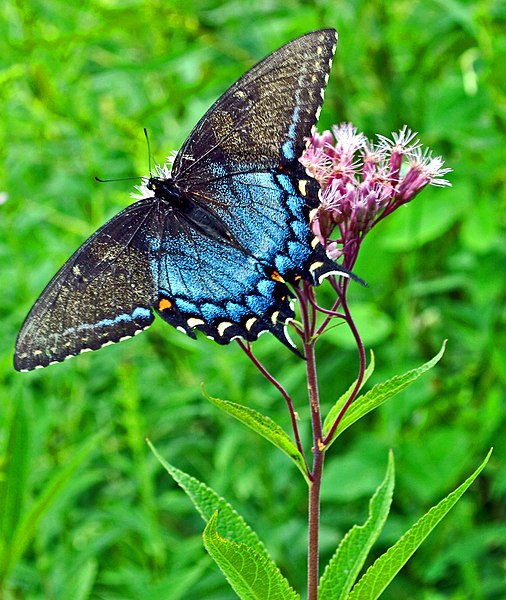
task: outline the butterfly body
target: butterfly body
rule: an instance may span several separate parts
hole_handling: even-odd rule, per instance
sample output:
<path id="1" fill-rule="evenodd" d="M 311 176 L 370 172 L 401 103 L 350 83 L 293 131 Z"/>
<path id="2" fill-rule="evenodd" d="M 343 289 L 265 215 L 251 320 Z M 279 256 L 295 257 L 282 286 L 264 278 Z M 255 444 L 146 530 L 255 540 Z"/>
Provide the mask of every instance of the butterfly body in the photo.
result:
<path id="1" fill-rule="evenodd" d="M 237 337 L 252 341 L 268 330 L 293 350 L 294 346 L 286 334 L 286 324 L 294 316 L 288 284 L 296 285 L 300 278 L 316 285 L 329 273 L 343 272 L 326 254 L 310 230 L 310 211 L 318 206 L 318 186 L 298 161 L 319 112 L 336 42 L 336 32 L 327 29 L 304 35 L 271 54 L 240 78 L 203 116 L 177 154 L 171 169 L 160 167 L 141 186 L 143 198 L 120 212 L 88 239 L 65 264 L 36 301 L 18 336 L 14 361 L 17 370 L 32 370 L 137 334 L 152 323 L 155 312 L 173 326 L 194 338 L 196 328 L 222 345 Z"/>

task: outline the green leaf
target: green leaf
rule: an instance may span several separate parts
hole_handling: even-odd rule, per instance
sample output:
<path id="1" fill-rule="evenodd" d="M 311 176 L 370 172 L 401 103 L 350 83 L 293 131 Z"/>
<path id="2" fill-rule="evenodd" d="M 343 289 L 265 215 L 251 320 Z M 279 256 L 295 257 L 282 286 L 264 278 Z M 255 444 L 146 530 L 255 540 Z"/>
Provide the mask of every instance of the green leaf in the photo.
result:
<path id="1" fill-rule="evenodd" d="M 244 543 L 238 543 L 221 537 L 217 531 L 218 511 L 215 511 L 208 523 L 203 534 L 204 544 L 208 552 L 215 561 L 241 600 L 296 600 L 301 597 L 294 591 L 273 562 Z"/>
<path id="2" fill-rule="evenodd" d="M 381 532 L 388 516 L 393 495 L 395 474 L 393 454 L 390 450 L 388 464 L 385 478 L 373 495 L 369 504 L 369 515 L 367 521 L 361 526 L 356 525 L 346 534 L 326 568 L 320 582 L 319 595 L 323 600 L 345 600 L 354 584 L 372 546 Z"/>
<path id="3" fill-rule="evenodd" d="M 265 547 L 256 534 L 226 500 L 219 496 L 215 491 L 196 479 L 173 466 L 163 459 L 149 440 L 146 441 L 156 457 L 165 469 L 184 491 L 190 499 L 201 516 L 206 523 L 210 520 L 213 514 L 218 510 L 220 514 L 220 531 L 222 535 L 232 539 L 236 542 L 245 544 L 267 560 L 272 561 Z"/>
<path id="4" fill-rule="evenodd" d="M 306 467 L 303 455 L 299 451 L 296 445 L 284 430 L 280 426 L 267 416 L 263 415 L 254 409 L 235 403 L 211 397 L 206 394 L 203 389 L 204 396 L 212 403 L 240 421 L 269 441 L 291 459 L 299 469 L 308 483 L 309 484 Z"/>
<path id="5" fill-rule="evenodd" d="M 100 447 L 100 443 L 105 434 L 102 430 L 101 432 L 90 439 L 78 450 L 68 464 L 58 471 L 46 486 L 42 493 L 28 511 L 16 530 L 11 543 L 0 567 L 0 582 L 4 581 L 16 563 L 23 554 L 34 535 L 39 522 L 53 504 L 77 470 L 96 448 Z"/>
<path id="6" fill-rule="evenodd" d="M 348 389 L 336 402 L 329 411 L 323 425 L 324 436 L 326 436 L 331 428 L 335 420 L 338 416 L 341 410 L 349 398 L 354 389 L 356 384 L 356 379 Z M 371 358 L 369 364 L 365 370 L 363 379 L 361 384 L 360 389 L 365 385 L 374 371 L 375 367 L 375 359 L 374 354 L 371 350 Z"/>
<path id="7" fill-rule="evenodd" d="M 384 382 L 376 385 L 366 393 L 355 400 L 349 408 L 340 423 L 327 447 L 334 442 L 339 435 L 359 419 L 379 406 L 407 387 L 425 373 L 436 365 L 444 354 L 446 344 L 446 340 L 437 355 L 430 360 L 419 367 L 408 371 L 401 375 L 395 376 Z M 328 422 L 328 430 L 330 430 L 332 423 Z"/>
<path id="8" fill-rule="evenodd" d="M 492 448 L 482 463 L 467 480 L 430 510 L 420 519 L 399 539 L 397 543 L 379 558 L 374 563 L 355 586 L 349 596 L 349 600 L 376 600 L 429 534 L 457 502 L 473 482 L 486 465 L 492 452 Z"/>
<path id="9" fill-rule="evenodd" d="M 265 547 L 256 534 L 230 504 L 210 488 L 196 479 L 171 465 L 161 457 L 149 440 L 147 440 L 149 446 L 161 464 L 186 493 L 208 526 L 204 532 L 204 545 L 241 598 L 269 600 L 299 597 L 291 588 L 269 555 Z M 218 534 L 216 521 L 218 512 L 220 516 L 219 525 L 220 534 Z"/>

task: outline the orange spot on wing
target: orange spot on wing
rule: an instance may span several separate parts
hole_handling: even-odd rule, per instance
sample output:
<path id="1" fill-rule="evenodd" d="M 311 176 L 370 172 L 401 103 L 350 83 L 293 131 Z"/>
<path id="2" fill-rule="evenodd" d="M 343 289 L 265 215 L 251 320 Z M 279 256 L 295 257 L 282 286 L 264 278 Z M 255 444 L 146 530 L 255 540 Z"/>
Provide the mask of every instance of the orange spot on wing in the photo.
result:
<path id="1" fill-rule="evenodd" d="M 168 299 L 164 298 L 163 298 L 159 301 L 158 308 L 159 310 L 163 311 L 171 308 L 173 304 Z"/>
<path id="2" fill-rule="evenodd" d="M 277 271 L 273 271 L 273 272 L 271 275 L 271 279 L 275 281 L 282 282 L 284 282 L 284 280 L 282 276 Z"/>

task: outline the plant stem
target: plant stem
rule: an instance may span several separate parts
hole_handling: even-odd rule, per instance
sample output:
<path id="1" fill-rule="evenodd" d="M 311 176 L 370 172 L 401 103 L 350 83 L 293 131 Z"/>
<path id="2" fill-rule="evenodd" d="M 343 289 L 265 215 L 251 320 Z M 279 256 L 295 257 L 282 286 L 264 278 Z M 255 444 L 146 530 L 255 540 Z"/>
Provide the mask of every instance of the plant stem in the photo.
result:
<path id="1" fill-rule="evenodd" d="M 344 405 L 341 409 L 338 415 L 323 441 L 324 445 L 328 444 L 332 439 L 339 424 L 360 390 L 364 376 L 366 367 L 366 359 L 365 348 L 348 306 L 345 292 L 337 284 L 334 279 L 332 284 L 339 296 L 342 307 L 345 314 L 346 321 L 355 339 L 357 346 L 359 357 L 359 371 L 355 385 L 349 397 Z"/>
<path id="2" fill-rule="evenodd" d="M 310 475 L 310 471 L 302 443 L 300 437 L 297 421 L 297 415 L 291 398 L 287 391 L 263 365 L 255 356 L 252 351 L 249 343 L 244 343 L 240 338 L 237 341 L 239 345 L 248 357 L 260 372 L 282 395 L 287 405 L 291 420 L 293 432 L 297 447 L 304 460 L 306 471 L 309 478 Z"/>
<path id="3" fill-rule="evenodd" d="M 314 307 L 306 302 L 301 312 L 303 317 L 304 343 L 305 352 L 308 390 L 313 438 L 313 467 L 311 475 L 311 482 L 309 492 L 308 515 L 308 600 L 317 600 L 318 596 L 319 564 L 319 536 L 320 514 L 320 497 L 324 458 L 324 453 L 322 423 L 320 408 L 314 344 L 314 332 L 316 325 Z"/>
<path id="4" fill-rule="evenodd" d="M 320 513 L 320 496 L 325 452 L 315 446 L 314 453 L 313 476 L 309 491 L 308 524 L 308 600 L 317 600 L 318 596 L 319 564 L 319 535 Z"/>

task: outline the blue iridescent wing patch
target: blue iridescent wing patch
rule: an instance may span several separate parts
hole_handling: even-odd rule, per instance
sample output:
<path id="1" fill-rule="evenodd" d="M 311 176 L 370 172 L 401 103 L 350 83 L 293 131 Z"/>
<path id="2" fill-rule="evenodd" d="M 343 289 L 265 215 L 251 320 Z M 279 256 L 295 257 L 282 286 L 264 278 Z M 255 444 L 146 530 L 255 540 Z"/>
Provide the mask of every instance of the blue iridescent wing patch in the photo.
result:
<path id="1" fill-rule="evenodd" d="M 320 246 L 309 228 L 310 211 L 318 205 L 318 186 L 298 162 L 320 110 L 337 39 L 335 30 L 319 30 L 305 35 L 285 45 L 252 68 L 217 100 L 195 127 L 174 160 L 172 170 L 158 168 L 156 175 L 144 180 L 144 198 L 118 214 L 92 236 L 62 267 L 33 306 L 18 336 L 14 364 L 17 370 L 31 370 L 128 338 L 151 325 L 156 311 L 165 321 L 194 338 L 196 328 L 223 345 L 238 336 L 251 341 L 267 330 L 294 350 L 285 328 L 294 315 L 288 284 L 296 285 L 300 278 L 317 285 L 328 273 L 342 272 Z"/>

